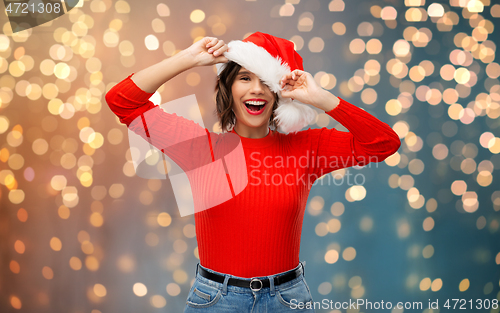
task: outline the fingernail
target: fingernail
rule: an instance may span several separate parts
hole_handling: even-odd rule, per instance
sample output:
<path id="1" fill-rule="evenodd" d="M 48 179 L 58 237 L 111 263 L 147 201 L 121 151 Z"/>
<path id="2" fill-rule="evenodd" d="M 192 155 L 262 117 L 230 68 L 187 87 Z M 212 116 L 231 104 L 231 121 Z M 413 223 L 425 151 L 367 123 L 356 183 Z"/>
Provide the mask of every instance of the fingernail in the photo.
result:
<path id="1" fill-rule="evenodd" d="M 214 50 L 210 48 L 208 51 L 210 53 Z"/>

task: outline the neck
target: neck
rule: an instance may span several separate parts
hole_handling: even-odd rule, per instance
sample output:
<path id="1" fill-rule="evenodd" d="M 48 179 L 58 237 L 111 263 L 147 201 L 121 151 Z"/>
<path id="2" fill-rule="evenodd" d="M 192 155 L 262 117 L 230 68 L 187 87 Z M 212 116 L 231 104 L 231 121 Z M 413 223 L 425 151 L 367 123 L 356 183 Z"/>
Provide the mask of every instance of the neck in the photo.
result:
<path id="1" fill-rule="evenodd" d="M 267 124 L 257 127 L 252 127 L 237 123 L 234 127 L 234 130 L 239 136 L 254 139 L 258 139 L 263 138 L 267 136 L 270 130 Z"/>

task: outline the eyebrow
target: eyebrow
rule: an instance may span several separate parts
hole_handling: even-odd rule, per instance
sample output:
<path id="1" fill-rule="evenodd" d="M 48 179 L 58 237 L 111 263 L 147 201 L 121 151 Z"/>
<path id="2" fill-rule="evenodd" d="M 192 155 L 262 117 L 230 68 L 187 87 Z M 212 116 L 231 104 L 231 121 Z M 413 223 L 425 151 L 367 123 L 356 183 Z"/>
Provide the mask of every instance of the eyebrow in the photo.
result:
<path id="1" fill-rule="evenodd" d="M 253 74 L 251 72 L 247 71 L 242 71 L 237 74 L 238 75 L 246 75 Z"/>

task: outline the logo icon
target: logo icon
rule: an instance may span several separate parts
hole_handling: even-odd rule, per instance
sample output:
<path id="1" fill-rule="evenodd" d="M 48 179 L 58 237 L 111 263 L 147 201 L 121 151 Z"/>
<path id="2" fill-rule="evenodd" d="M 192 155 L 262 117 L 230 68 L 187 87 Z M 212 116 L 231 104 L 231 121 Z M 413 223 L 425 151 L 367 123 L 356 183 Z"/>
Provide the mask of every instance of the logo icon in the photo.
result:
<path id="1" fill-rule="evenodd" d="M 70 11 L 70 10 L 83 4 L 83 0 L 14 0 L 3 0 L 5 8 L 13 33 L 25 30 L 45 23 L 55 19 Z"/>

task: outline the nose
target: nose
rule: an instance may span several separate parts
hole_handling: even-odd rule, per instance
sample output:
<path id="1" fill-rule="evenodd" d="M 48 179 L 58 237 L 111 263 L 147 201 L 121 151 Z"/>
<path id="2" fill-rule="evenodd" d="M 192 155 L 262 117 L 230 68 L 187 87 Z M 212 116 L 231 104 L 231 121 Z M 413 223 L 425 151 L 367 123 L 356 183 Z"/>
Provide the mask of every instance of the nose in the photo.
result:
<path id="1" fill-rule="evenodd" d="M 251 92 L 257 94 L 263 94 L 265 91 L 266 86 L 265 85 L 261 80 L 256 80 L 258 79 L 254 80 L 253 80 L 251 88 Z"/>

